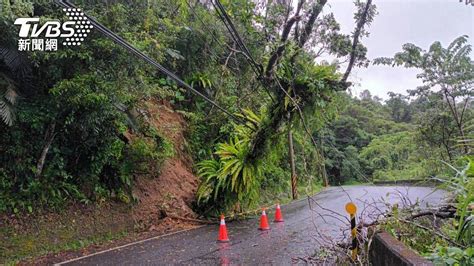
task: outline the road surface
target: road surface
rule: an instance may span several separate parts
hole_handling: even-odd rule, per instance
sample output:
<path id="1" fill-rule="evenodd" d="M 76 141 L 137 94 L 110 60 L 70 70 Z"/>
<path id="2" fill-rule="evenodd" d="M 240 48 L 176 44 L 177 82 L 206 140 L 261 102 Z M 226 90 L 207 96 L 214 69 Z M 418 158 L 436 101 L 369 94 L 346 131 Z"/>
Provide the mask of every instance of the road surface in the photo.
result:
<path id="1" fill-rule="evenodd" d="M 215 243 L 218 235 L 218 225 L 210 225 L 187 231 L 148 240 L 103 252 L 61 263 L 67 265 L 135 265 L 178 264 L 184 265 L 207 264 L 290 264 L 294 258 L 311 256 L 315 254 L 320 246 L 327 245 L 345 239 L 343 231 L 349 227 L 344 208 L 345 204 L 352 200 L 358 207 L 358 214 L 363 216 L 366 221 L 373 219 L 387 208 L 384 202 L 397 203 L 401 206 L 418 202 L 420 206 L 435 205 L 442 203 L 446 195 L 443 191 L 425 187 L 391 187 L 369 186 L 349 186 L 345 187 L 332 187 L 321 192 L 312 197 L 293 202 L 281 207 L 285 223 L 270 223 L 271 231 L 258 231 L 258 218 L 228 223 L 230 243 Z M 273 210 L 268 210 L 268 216 L 271 222 L 274 214 Z"/>

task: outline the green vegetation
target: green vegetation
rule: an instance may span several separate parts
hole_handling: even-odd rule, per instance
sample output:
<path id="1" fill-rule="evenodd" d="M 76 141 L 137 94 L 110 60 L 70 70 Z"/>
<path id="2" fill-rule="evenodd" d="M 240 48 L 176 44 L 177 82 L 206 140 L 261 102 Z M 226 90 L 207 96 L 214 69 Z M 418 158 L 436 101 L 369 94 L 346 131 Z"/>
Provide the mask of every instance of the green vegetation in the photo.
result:
<path id="1" fill-rule="evenodd" d="M 261 121 L 259 117 L 251 111 L 247 110 L 245 118 L 250 122 L 247 123 L 248 129 L 242 126 L 236 126 L 234 129 L 236 133 L 229 142 L 217 144 L 215 155 L 219 156 L 217 160 L 207 160 L 201 161 L 198 165 L 198 175 L 204 178 L 197 192 L 198 204 L 213 202 L 217 202 L 220 196 L 220 201 L 224 201 L 225 205 L 230 205 L 237 202 L 245 203 L 248 205 L 256 201 L 258 194 L 258 190 L 262 176 L 261 167 L 254 162 L 245 159 L 249 154 L 250 142 L 250 134 L 248 128 L 252 131 L 255 131 Z"/>
<path id="2" fill-rule="evenodd" d="M 336 115 L 338 101 L 345 96 L 339 92 L 348 89 L 347 77 L 353 66 L 367 65 L 366 48 L 359 42 L 377 12 L 371 2 L 357 1 L 355 33 L 351 36 L 339 33 L 339 25 L 332 14 L 321 15 L 327 1 L 312 1 L 296 7 L 286 7 L 278 3 L 268 3 L 263 11 L 252 1 L 223 1 L 222 9 L 184 0 L 176 1 L 163 0 L 143 3 L 87 3 L 85 11 L 149 56 L 172 71 L 223 108 L 246 122 L 238 123 L 201 98 L 180 87 L 167 77 L 154 73 L 155 69 L 132 56 L 127 51 L 98 32 L 93 32 L 80 47 L 62 47 L 56 52 L 18 52 L 18 28 L 12 24 L 17 17 L 39 17 L 43 21 L 52 18 L 64 18 L 65 14 L 56 4 L 27 1 L 2 1 L 0 49 L 1 96 L 0 111 L 2 121 L 0 147 L 0 212 L 5 213 L 21 213 L 53 208 L 60 209 L 72 202 L 90 203 L 112 198 L 128 203 L 133 201 L 133 184 L 139 174 L 148 171 L 159 172 L 163 161 L 176 154 L 167 136 L 157 133 L 148 120 L 143 103 L 155 98 L 170 103 L 188 119 L 187 148 L 196 161 L 196 171 L 203 178 L 197 194 L 197 209 L 215 209 L 216 213 L 236 206 L 247 207 L 258 203 L 260 194 L 285 196 L 291 186 L 290 176 L 297 178 L 296 186 L 317 187 L 325 177 L 321 151 L 312 133 L 324 127 L 325 121 Z M 319 52 L 350 60 L 351 64 L 343 74 L 338 71 L 339 64 L 314 63 L 315 55 L 306 47 L 309 42 L 325 47 Z M 229 32 L 216 12 L 229 13 L 240 40 Z M 288 133 L 295 144 L 287 149 Z M 301 16 L 312 17 L 308 22 L 299 22 Z M 284 17 L 292 9 L 293 17 Z M 301 32 L 296 35 L 292 33 L 296 28 Z M 295 157 L 289 160 L 290 149 Z M 257 27 L 254 22 L 262 23 L 262 27 Z"/>
<path id="3" fill-rule="evenodd" d="M 6 94 L 10 103 L 14 102 L 11 95 L 17 95 L 14 105 L 3 105 L 2 116 L 7 118 L 0 128 L 1 135 L 0 146 L 2 150 L 0 157 L 0 212 L 32 211 L 37 208 L 59 207 L 72 200 L 84 202 L 94 201 L 115 194 L 129 194 L 133 179 L 133 172 L 139 170 L 142 161 L 151 160 L 159 162 L 171 154 L 167 139 L 153 132 L 142 118 L 136 117 L 133 106 L 152 95 L 170 95 L 169 85 L 166 80 L 145 74 L 148 68 L 105 38 L 91 37 L 91 41 L 79 47 L 59 50 L 53 53 L 37 52 L 26 54 L 17 51 L 17 28 L 12 25 L 16 17 L 38 16 L 44 19 L 52 17 L 62 18 L 64 14 L 56 4 L 36 4 L 26 1 L 3 1 L 1 17 L 2 27 L 0 71 L 5 78 L 1 81 L 8 83 Z M 115 5 L 104 13 L 95 11 L 103 9 L 99 6 L 90 12 L 110 21 L 105 24 L 122 29 L 124 34 L 142 34 L 144 25 L 134 27 L 137 17 L 130 16 L 125 6 Z M 136 130 L 136 137 L 130 142 L 123 136 L 129 130 Z M 172 36 L 161 33 L 157 38 L 166 43 Z M 142 39 L 136 45 L 146 45 L 150 40 Z M 155 50 L 157 56 L 166 52 L 164 46 L 161 51 Z M 157 15 L 152 12 L 147 12 L 147 19 Z"/>
<path id="4" fill-rule="evenodd" d="M 57 52 L 18 52 L 18 28 L 13 24 L 17 17 L 39 17 L 42 21 L 67 18 L 60 7 L 47 1 L 0 1 L 0 183 L 0 215 L 19 217 L 44 212 L 64 210 L 69 206 L 115 201 L 131 204 L 139 202 L 133 193 L 134 183 L 149 172 L 158 175 L 166 159 L 189 153 L 195 162 L 193 171 L 201 178 L 193 210 L 203 215 L 214 216 L 222 212 L 238 212 L 278 199 L 283 201 L 296 196 L 293 186 L 301 193 L 312 193 L 326 185 L 353 184 L 388 180 L 441 178 L 464 164 L 474 145 L 474 117 L 473 100 L 474 68 L 466 35 L 457 38 L 445 49 L 436 41 L 427 51 L 408 43 L 392 58 L 378 58 L 374 63 L 417 68 L 421 71 L 422 87 L 409 91 L 409 95 L 390 93 L 387 100 L 372 96 L 367 90 L 356 96 L 347 92 L 351 85 L 348 79 L 353 67 L 368 67 L 367 49 L 362 42 L 378 12 L 371 1 L 355 0 L 354 29 L 350 35 L 342 33 L 334 15 L 326 10 L 327 0 L 298 1 L 293 5 L 286 5 L 279 1 L 222 0 L 222 6 L 187 0 L 115 1 L 74 1 L 86 12 L 148 56 L 170 70 L 216 104 L 190 92 L 97 31 L 93 31 L 80 46 L 60 47 Z M 147 102 L 160 102 L 183 115 L 188 127 L 184 143 L 177 147 L 174 139 L 155 128 L 145 107 Z M 459 214 L 458 224 L 452 226 L 460 243 L 472 237 L 472 213 L 466 209 L 472 202 L 472 175 L 467 171 L 456 174 L 456 185 L 447 187 L 456 190 Z M 441 241 L 440 257 L 453 253 Z M 336 59 L 331 63 L 321 60 L 322 54 Z M 430 250 L 425 242 L 423 252 Z"/>
<path id="5" fill-rule="evenodd" d="M 411 217 L 414 210 L 411 208 L 404 210 L 392 209 L 393 215 L 384 221 L 381 226 L 386 230 L 412 248 L 432 261 L 437 265 L 472 265 L 474 262 L 474 216 L 473 212 L 474 192 L 474 165 L 473 156 L 469 156 L 465 158 L 466 166 L 459 170 L 453 167 L 452 170 L 453 176 L 449 178 L 440 178 L 443 188 L 453 191 L 456 196 L 456 215 L 448 219 L 441 218 L 436 222 L 429 216 L 419 218 L 415 220 Z"/>
<path id="6" fill-rule="evenodd" d="M 439 42 L 432 43 L 428 52 L 412 44 L 404 44 L 402 52 L 398 53 L 392 58 L 378 58 L 375 63 L 398 65 L 417 68 L 423 71 L 417 76 L 423 80 L 424 85 L 409 93 L 417 99 L 410 103 L 417 112 L 415 118 L 419 121 L 417 135 L 414 139 L 420 150 L 419 142 L 424 144 L 422 152 L 430 152 L 428 157 L 417 156 L 410 158 L 420 152 L 413 149 L 410 141 L 405 140 L 401 150 L 392 145 L 395 136 L 388 138 L 389 155 L 393 158 L 393 150 L 397 155 L 404 154 L 406 162 L 419 164 L 407 167 L 407 163 L 386 165 L 387 168 L 399 168 L 400 172 L 422 170 L 436 180 L 442 183 L 441 187 L 454 193 L 454 216 L 448 216 L 437 223 L 432 219 L 423 217 L 414 223 L 410 210 L 393 210 L 393 216 L 383 223 L 383 227 L 411 247 L 426 256 L 438 265 L 472 265 L 474 261 L 474 237 L 474 167 L 472 151 L 472 124 L 474 120 L 472 102 L 474 94 L 474 64 L 470 56 L 471 46 L 466 44 L 467 36 L 461 36 L 453 41 L 447 48 L 443 48 Z M 386 153 L 381 153 L 383 160 L 376 162 L 386 164 Z M 439 161 L 444 162 L 441 168 Z M 400 155 L 397 159 L 404 159 Z M 406 135 L 397 137 L 409 137 Z"/>
<path id="7" fill-rule="evenodd" d="M 61 49 L 55 53 L 17 52 L 17 29 L 12 25 L 15 18 L 33 16 L 45 18 L 65 16 L 56 4 L 36 4 L 27 1 L 2 3 L 1 71 L 2 77 L 1 126 L 0 208 L 1 212 L 17 212 L 39 208 L 59 207 L 70 201 L 89 202 L 119 194 L 124 202 L 130 202 L 134 176 L 154 164 L 153 171 L 158 171 L 163 161 L 175 154 L 167 137 L 157 132 L 148 122 L 140 103 L 153 98 L 168 101 L 188 119 L 189 129 L 187 137 L 190 151 L 197 162 L 196 172 L 203 178 L 197 197 L 198 208 L 217 207 L 216 211 L 233 208 L 236 203 L 250 206 L 258 201 L 259 191 L 274 191 L 278 195 L 292 187 L 289 177 L 297 176 L 299 186 L 308 182 L 338 184 L 381 180 L 421 179 L 441 174 L 447 168 L 441 161 L 454 163 L 457 157 L 468 152 L 469 128 L 473 115 L 469 102 L 472 73 L 466 36 L 461 36 L 445 49 L 435 42 L 430 49 L 430 55 L 414 45 L 406 45 L 403 52 L 392 58 L 379 58 L 375 63 L 403 65 L 422 69 L 426 85 L 407 96 L 391 93 L 385 103 L 365 90 L 358 99 L 339 92 L 349 86 L 346 79 L 351 67 L 341 74 L 338 62 L 314 64 L 314 55 L 304 47 L 309 40 L 324 47 L 320 52 L 340 58 L 349 57 L 358 66 L 366 65 L 365 49 L 356 35 L 342 35 L 332 14 L 319 15 L 327 1 L 319 1 L 294 8 L 295 15 L 306 13 L 315 18 L 304 25 L 297 24 L 295 18 L 282 17 L 288 10 L 276 3 L 269 3 L 264 14 L 250 1 L 224 2 L 225 9 L 231 16 L 238 32 L 249 52 L 245 55 L 239 54 L 223 22 L 205 5 L 183 1 L 161 1 L 145 4 L 91 4 L 86 11 L 151 57 L 174 71 L 191 85 L 246 122 L 237 123 L 202 99 L 179 87 L 166 77 L 154 74 L 152 69 L 97 32 L 79 47 Z M 376 12 L 374 6 L 357 1 L 357 17 L 365 20 L 355 29 L 364 35 Z M 265 34 L 282 37 L 279 41 L 266 41 L 267 49 L 262 49 Z M 442 79 L 444 73 L 455 73 L 461 78 L 448 80 Z M 305 29 L 301 35 L 290 34 L 293 28 Z M 263 21 L 263 29 L 254 27 L 252 21 Z M 439 91 L 427 89 L 440 84 Z M 306 32 L 314 27 L 319 30 L 314 33 Z M 443 64 L 434 71 L 432 64 Z M 318 25 L 325 25 L 326 29 L 320 32 Z M 208 24 L 217 25 L 209 32 Z M 245 58 L 259 62 L 256 66 Z"/>
<path id="8" fill-rule="evenodd" d="M 93 206 L 83 207 L 79 206 L 73 210 L 64 210 L 56 213 L 40 214 L 39 215 L 31 214 L 25 215 L 18 220 L 8 226 L 4 226 L 0 227 L 0 236 L 2 240 L 0 243 L 0 261 L 8 265 L 13 265 L 20 261 L 66 250 L 80 250 L 91 245 L 108 243 L 115 240 L 129 236 L 133 237 L 134 223 L 132 216 L 132 209 L 122 204 L 103 204 L 100 206 Z M 34 226 L 28 226 L 32 219 L 35 223 Z M 19 231 L 17 228 L 23 228 Z"/>
<path id="9" fill-rule="evenodd" d="M 392 94 L 390 99 L 384 105 L 380 99 L 371 96 L 368 91 L 364 91 L 359 98 L 344 97 L 344 107 L 333 121 L 328 122 L 326 127 L 319 133 L 326 158 L 326 168 L 332 184 L 342 184 L 355 181 L 366 182 L 390 180 L 427 179 L 444 171 L 446 167 L 442 162 L 443 150 L 432 145 L 423 137 L 424 126 L 422 122 L 425 114 L 420 111 L 419 100 L 409 101 L 400 95 Z M 401 107 L 403 107 L 404 119 L 400 118 Z"/>

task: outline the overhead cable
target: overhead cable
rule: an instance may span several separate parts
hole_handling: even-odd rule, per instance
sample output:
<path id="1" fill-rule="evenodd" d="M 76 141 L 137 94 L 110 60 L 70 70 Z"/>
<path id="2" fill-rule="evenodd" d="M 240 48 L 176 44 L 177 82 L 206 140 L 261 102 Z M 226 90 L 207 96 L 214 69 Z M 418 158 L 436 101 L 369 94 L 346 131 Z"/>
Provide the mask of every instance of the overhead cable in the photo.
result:
<path id="1" fill-rule="evenodd" d="M 164 74 L 176 82 L 181 86 L 187 89 L 204 100 L 217 108 L 238 123 L 242 123 L 245 125 L 247 124 L 229 111 L 222 107 L 202 93 L 195 89 L 184 81 L 182 80 L 175 74 L 133 46 L 126 41 L 115 33 L 111 31 L 96 20 L 85 13 L 84 15 L 96 29 L 105 35 L 116 43 L 123 47 L 130 52 L 143 60 L 157 68 L 160 72 Z M 68 8 L 78 8 L 66 0 L 57 0 L 57 3 L 63 7 Z"/>

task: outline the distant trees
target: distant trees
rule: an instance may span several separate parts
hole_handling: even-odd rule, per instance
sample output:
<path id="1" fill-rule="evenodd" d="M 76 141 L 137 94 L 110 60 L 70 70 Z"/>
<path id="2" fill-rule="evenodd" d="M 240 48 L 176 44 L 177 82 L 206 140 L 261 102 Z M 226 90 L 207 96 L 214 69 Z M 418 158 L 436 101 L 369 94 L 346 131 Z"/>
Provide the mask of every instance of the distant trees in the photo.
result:
<path id="1" fill-rule="evenodd" d="M 409 92 L 413 96 L 428 96 L 433 94 L 439 98 L 438 105 L 438 110 L 442 112 L 446 111 L 449 112 L 455 123 L 458 132 L 458 136 L 463 139 L 466 137 L 465 130 L 465 123 L 469 115 L 467 114 L 474 94 L 474 63 L 469 55 L 472 49 L 471 45 L 467 44 L 467 36 L 460 36 L 453 41 L 447 48 L 443 48 L 440 42 L 434 42 L 427 51 L 413 44 L 408 43 L 403 46 L 403 51 L 398 53 L 392 58 L 379 58 L 373 61 L 376 64 L 382 64 L 396 66 L 403 66 L 409 68 L 416 68 L 422 71 L 417 77 L 422 80 L 424 85 Z M 467 145 L 461 145 L 464 153 L 468 153 L 469 149 Z"/>
<path id="2" fill-rule="evenodd" d="M 440 111 L 438 99 L 434 93 L 429 96 L 414 96 L 409 100 L 410 96 L 393 93 L 389 93 L 389 98 L 383 103 L 379 101 L 368 91 L 364 89 L 358 98 L 347 96 L 336 119 L 330 121 L 318 137 L 322 138 L 327 171 L 332 184 L 342 184 L 346 182 L 372 180 L 424 178 L 442 173 L 445 166 L 441 161 L 453 161 L 459 158 L 460 152 L 456 139 L 459 134 L 454 120 L 449 113 Z M 472 132 L 474 126 L 465 127 Z M 472 115 L 472 110 L 467 110 L 468 115 Z"/>
<path id="3" fill-rule="evenodd" d="M 390 111 L 392 119 L 397 122 L 410 122 L 412 118 L 412 114 L 411 107 L 408 101 L 409 97 L 404 95 L 391 92 L 388 93 L 389 98 L 390 99 L 386 100 L 386 104 Z"/>
<path id="4" fill-rule="evenodd" d="M 441 164 L 436 162 L 436 154 L 430 154 L 429 148 L 420 143 L 416 137 L 417 131 L 402 131 L 395 133 L 387 134 L 375 137 L 370 144 L 363 148 L 360 153 L 359 157 L 367 163 L 367 171 L 371 173 L 371 177 L 376 180 L 418 179 L 422 179 L 437 174 L 439 170 L 437 166 Z"/>
<path id="5" fill-rule="evenodd" d="M 362 91 L 359 96 L 361 100 L 366 101 L 371 101 L 372 99 L 372 95 L 370 91 L 366 89 Z"/>
<path id="6" fill-rule="evenodd" d="M 387 105 L 385 105 L 373 97 L 369 91 L 364 90 L 358 98 L 346 97 L 340 112 L 336 119 L 330 121 L 321 133 L 321 137 L 323 140 L 324 153 L 326 157 L 326 167 L 329 177 L 333 184 L 342 184 L 349 181 L 356 181 L 365 182 L 371 178 L 372 173 L 376 170 L 382 171 L 384 168 L 379 168 L 380 164 L 373 168 L 369 158 L 358 156 L 367 146 L 372 144 L 373 140 L 380 136 L 402 132 L 406 132 L 412 130 L 413 126 L 404 122 L 399 122 L 394 120 L 390 114 L 394 111 Z M 377 156 L 374 152 L 373 156 Z"/>

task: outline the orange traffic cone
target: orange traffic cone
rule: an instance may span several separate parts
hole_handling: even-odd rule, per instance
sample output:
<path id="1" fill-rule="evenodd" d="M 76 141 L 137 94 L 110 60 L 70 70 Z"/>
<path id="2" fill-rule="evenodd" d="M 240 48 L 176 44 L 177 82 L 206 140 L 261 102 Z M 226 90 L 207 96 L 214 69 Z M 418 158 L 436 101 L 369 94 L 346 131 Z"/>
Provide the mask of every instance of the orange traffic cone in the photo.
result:
<path id="1" fill-rule="evenodd" d="M 274 222 L 282 222 L 284 221 L 282 215 L 281 211 L 280 206 L 281 205 L 277 204 L 275 213 L 275 217 Z"/>
<path id="2" fill-rule="evenodd" d="M 266 209 L 262 209 L 262 213 L 260 221 L 260 225 L 259 230 L 270 230 L 270 229 L 267 217 L 265 210 Z"/>
<path id="3" fill-rule="evenodd" d="M 216 241 L 221 242 L 229 242 L 228 233 L 227 235 L 227 230 L 225 222 L 224 215 L 221 215 L 220 220 L 220 224 L 218 240 Z"/>

